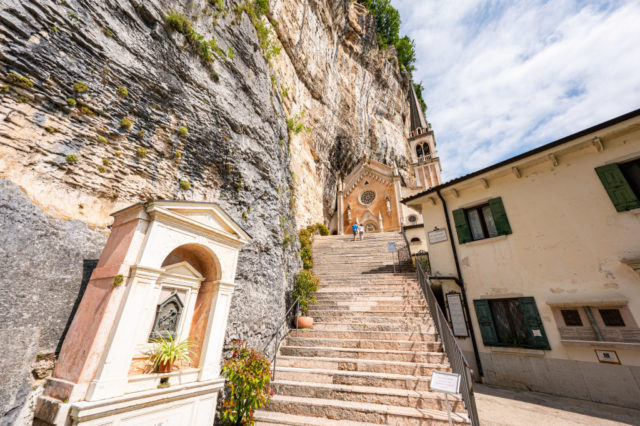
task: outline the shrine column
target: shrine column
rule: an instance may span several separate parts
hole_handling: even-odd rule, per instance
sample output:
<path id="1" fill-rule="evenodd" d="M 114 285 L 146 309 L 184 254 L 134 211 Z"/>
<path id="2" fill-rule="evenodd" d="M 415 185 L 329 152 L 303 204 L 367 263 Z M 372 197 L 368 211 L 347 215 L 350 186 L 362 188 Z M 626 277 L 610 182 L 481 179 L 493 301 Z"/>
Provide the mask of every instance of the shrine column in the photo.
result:
<path id="1" fill-rule="evenodd" d="M 337 193 L 338 197 L 337 201 L 338 219 L 338 235 L 344 235 L 344 219 L 343 217 L 344 201 L 343 184 L 341 180 L 338 183 L 338 189 Z"/>
<path id="2" fill-rule="evenodd" d="M 213 300 L 210 310 L 206 336 L 202 349 L 202 357 L 200 361 L 201 370 L 199 380 L 202 381 L 216 378 L 220 375 L 222 353 L 228 318 L 235 284 L 221 281 L 215 281 L 212 298 Z"/>

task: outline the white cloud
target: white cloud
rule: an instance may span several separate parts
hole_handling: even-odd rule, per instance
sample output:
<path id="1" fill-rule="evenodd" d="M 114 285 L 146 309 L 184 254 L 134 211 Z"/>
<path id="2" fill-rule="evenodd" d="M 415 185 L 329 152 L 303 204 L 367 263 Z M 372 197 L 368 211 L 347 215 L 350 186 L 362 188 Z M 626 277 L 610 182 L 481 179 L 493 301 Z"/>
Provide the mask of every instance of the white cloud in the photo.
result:
<path id="1" fill-rule="evenodd" d="M 508 1 L 486 0 L 393 0 L 403 19 L 402 32 L 415 39 L 418 60 L 413 80 L 423 82 L 425 99 L 429 107 L 427 115 L 435 131 L 445 179 L 456 177 L 607 120 L 640 107 L 640 3 L 636 1 L 605 2 L 570 0 L 539 1 L 527 0 Z"/>

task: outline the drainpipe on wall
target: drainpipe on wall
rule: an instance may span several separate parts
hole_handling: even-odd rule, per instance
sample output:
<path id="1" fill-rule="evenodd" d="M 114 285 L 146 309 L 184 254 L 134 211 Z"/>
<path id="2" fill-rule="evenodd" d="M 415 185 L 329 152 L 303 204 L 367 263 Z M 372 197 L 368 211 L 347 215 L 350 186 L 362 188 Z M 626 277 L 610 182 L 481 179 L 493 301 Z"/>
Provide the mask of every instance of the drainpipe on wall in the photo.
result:
<path id="1" fill-rule="evenodd" d="M 470 337 L 471 337 L 473 349 L 479 376 L 482 382 L 484 377 L 483 370 L 476 341 L 475 334 L 473 326 L 464 283 L 463 280 L 457 252 L 453 238 L 453 234 L 447 208 L 446 202 L 438 188 L 437 193 L 442 203 L 448 231 L 451 248 L 453 253 L 456 270 L 458 277 L 458 283 L 461 289 L 463 303 L 469 319 Z"/>

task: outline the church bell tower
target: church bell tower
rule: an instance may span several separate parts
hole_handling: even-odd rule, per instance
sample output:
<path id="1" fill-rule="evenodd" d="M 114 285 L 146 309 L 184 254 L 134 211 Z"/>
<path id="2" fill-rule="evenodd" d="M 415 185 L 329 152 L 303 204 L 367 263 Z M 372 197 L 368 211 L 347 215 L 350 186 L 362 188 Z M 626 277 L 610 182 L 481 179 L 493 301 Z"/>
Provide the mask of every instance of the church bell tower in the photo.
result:
<path id="1" fill-rule="evenodd" d="M 414 171 L 417 186 L 426 190 L 442 183 L 440 161 L 436 151 L 436 143 L 434 134 L 426 120 L 419 100 L 412 84 L 409 95 L 410 107 L 410 132 L 408 140 L 410 148 L 412 161 L 411 165 Z"/>

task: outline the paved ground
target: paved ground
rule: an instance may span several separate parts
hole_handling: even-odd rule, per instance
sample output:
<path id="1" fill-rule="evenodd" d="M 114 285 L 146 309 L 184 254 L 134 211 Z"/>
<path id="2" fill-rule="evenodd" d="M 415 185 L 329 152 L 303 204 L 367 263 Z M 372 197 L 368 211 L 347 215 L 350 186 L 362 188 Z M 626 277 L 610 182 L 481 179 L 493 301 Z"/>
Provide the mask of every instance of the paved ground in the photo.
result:
<path id="1" fill-rule="evenodd" d="M 626 424 L 635 425 L 640 425 L 640 410 L 631 409 L 581 400 L 550 395 L 541 393 L 501 388 L 476 384 L 475 389 L 476 400 L 481 425 L 535 425 L 539 426 L 556 425 L 622 425 Z"/>

